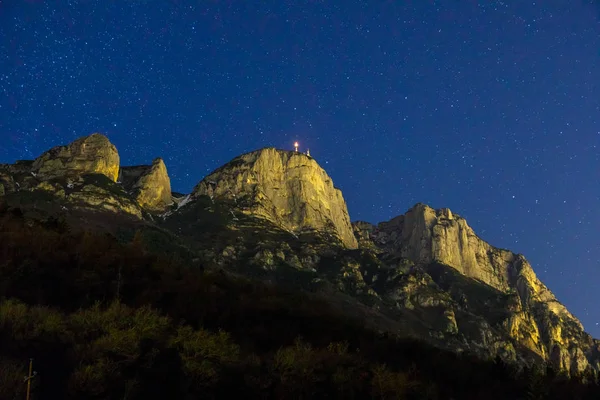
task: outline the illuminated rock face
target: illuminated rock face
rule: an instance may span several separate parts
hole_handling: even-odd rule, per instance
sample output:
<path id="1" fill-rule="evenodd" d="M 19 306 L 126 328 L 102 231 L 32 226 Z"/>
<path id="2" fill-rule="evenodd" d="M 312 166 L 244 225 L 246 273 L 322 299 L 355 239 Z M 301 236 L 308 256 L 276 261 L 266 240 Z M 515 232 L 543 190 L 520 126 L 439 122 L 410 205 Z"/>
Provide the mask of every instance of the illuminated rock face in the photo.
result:
<path id="1" fill-rule="evenodd" d="M 518 343 L 526 347 L 543 358 L 552 362 L 561 369 L 575 373 L 583 371 L 589 364 L 584 354 L 591 347 L 591 337 L 583 331 L 582 325 L 537 277 L 528 261 L 522 256 L 503 249 L 495 248 L 478 237 L 464 219 L 447 209 L 436 210 L 423 204 L 417 204 L 405 214 L 376 226 L 354 225 L 360 237 L 367 235 L 374 245 L 390 253 L 423 265 L 435 262 L 447 265 L 465 276 L 486 284 L 505 294 L 516 296 L 516 300 L 510 308 L 510 315 L 502 324 L 503 329 Z"/>
<path id="2" fill-rule="evenodd" d="M 124 187 L 133 192 L 138 203 L 143 208 L 152 212 L 162 212 L 173 203 L 171 192 L 171 186 L 170 181 L 164 161 L 160 158 L 156 158 L 151 165 L 126 167 L 122 167 L 120 173 L 120 181 L 122 181 Z"/>
<path id="3" fill-rule="evenodd" d="M 264 218 L 289 231 L 298 232 L 309 229 L 331 233 L 338 237 L 346 248 L 357 248 L 357 242 L 351 226 L 346 204 L 340 190 L 334 187 L 331 179 L 314 159 L 302 153 L 267 148 L 242 155 L 215 171 L 199 183 L 194 190 L 194 195 L 206 195 L 216 198 L 225 198 L 246 204 L 241 209 L 246 213 Z"/>
<path id="4" fill-rule="evenodd" d="M 379 225 L 375 237 L 377 242 L 404 257 L 419 263 L 428 263 L 435 260 L 453 267 L 466 276 L 480 280 L 493 287 L 503 291 L 507 290 L 509 286 L 509 280 L 507 266 L 514 261 L 515 255 L 509 251 L 495 248 L 478 238 L 463 218 L 455 215 L 448 209 L 435 210 L 423 204 L 417 204 L 405 214 Z"/>
<path id="5" fill-rule="evenodd" d="M 101 134 L 96 133 L 77 140 L 68 145 L 55 147 L 44 153 L 34 161 L 31 170 L 41 179 L 49 179 L 59 177 L 79 176 L 85 174 L 91 174 L 98 173 L 106 176 L 115 183 L 118 177 L 120 160 L 116 147 L 109 141 L 107 137 Z"/>
<path id="6" fill-rule="evenodd" d="M 103 134 L 95 133 L 88 136 L 80 138 L 69 144 L 52 148 L 33 161 L 19 161 L 14 164 L 0 165 L 0 196 L 19 191 L 33 191 L 38 190 L 53 194 L 58 201 L 62 202 L 65 209 L 74 208 L 92 210 L 100 210 L 128 214 L 143 219 L 143 211 L 162 212 L 172 203 L 170 182 L 164 162 L 158 157 L 151 166 L 128 167 L 120 168 L 120 159 L 116 147 Z M 120 175 L 128 185 L 118 181 Z"/>

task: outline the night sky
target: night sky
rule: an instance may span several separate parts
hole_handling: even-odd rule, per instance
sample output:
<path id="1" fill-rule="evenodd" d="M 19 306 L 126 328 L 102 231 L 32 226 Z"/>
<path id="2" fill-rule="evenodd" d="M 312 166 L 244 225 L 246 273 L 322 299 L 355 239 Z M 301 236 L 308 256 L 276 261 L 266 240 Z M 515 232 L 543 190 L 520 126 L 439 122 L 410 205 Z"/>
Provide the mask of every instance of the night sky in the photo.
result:
<path id="1" fill-rule="evenodd" d="M 295 139 L 324 167 L 345 196 L 352 220 L 383 221 L 403 213 L 417 202 L 450 209 L 466 218 L 480 237 L 494 245 L 525 254 L 539 276 L 595 337 L 600 337 L 598 291 L 600 268 L 600 5 L 589 1 L 389 1 L 142 1 L 0 1 L 0 163 L 34 158 L 49 148 L 95 132 L 105 133 L 119 150 L 123 165 L 148 164 L 157 156 L 164 157 L 175 191 L 186 193 L 209 172 L 242 153 L 268 146 L 292 149 Z"/>

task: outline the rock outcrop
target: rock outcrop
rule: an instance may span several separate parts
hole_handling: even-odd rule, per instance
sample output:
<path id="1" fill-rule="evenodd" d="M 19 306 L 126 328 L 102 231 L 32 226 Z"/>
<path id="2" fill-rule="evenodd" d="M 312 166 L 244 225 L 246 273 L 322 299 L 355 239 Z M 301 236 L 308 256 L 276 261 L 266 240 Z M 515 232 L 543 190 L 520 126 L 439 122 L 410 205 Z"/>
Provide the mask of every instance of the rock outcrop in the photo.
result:
<path id="1" fill-rule="evenodd" d="M 509 286 L 507 266 L 514 262 L 515 256 L 512 252 L 495 248 L 482 240 L 476 235 L 463 218 L 455 215 L 448 209 L 435 210 L 423 204 L 417 204 L 404 215 L 398 216 L 390 221 L 379 224 L 377 231 L 372 234 L 373 240 L 391 252 L 419 263 L 429 263 L 433 261 L 437 261 L 455 268 L 464 275 L 481 281 L 499 290 L 506 291 Z"/>
<path id="2" fill-rule="evenodd" d="M 575 373 L 583 372 L 588 365 L 588 361 L 584 355 L 591 347 L 591 337 L 584 332 L 581 324 L 537 277 L 528 261 L 521 255 L 494 247 L 479 238 L 463 218 L 447 209 L 434 209 L 423 204 L 417 204 L 405 214 L 375 226 L 366 223 L 354 224 L 354 228 L 363 248 L 374 246 L 384 250 L 387 254 L 407 259 L 416 264 L 425 265 L 437 263 L 453 268 L 462 275 L 480 282 L 509 296 L 514 295 L 516 299 L 511 306 L 503 306 L 509 315 L 501 324 L 504 331 L 517 342 L 545 359 L 554 362 L 557 367 Z"/>
<path id="3" fill-rule="evenodd" d="M 68 145 L 55 147 L 44 153 L 34 161 L 30 170 L 41 179 L 49 179 L 59 177 L 65 177 L 80 176 L 84 174 L 91 174 L 98 173 L 106 176 L 114 182 L 117 180 L 119 169 L 119 155 L 115 146 L 110 142 L 106 136 L 98 133 L 95 133 L 90 135 L 76 140 Z"/>
<path id="4" fill-rule="evenodd" d="M 372 240 L 371 239 L 372 232 L 376 229 L 376 226 L 370 223 L 363 221 L 356 221 L 352 223 L 353 230 L 358 243 L 359 247 L 363 248 L 376 249 Z"/>
<path id="5" fill-rule="evenodd" d="M 48 194 L 63 212 L 72 209 L 92 211 L 108 211 L 112 213 L 122 213 L 132 215 L 139 219 L 143 218 L 143 208 L 136 198 L 127 193 L 122 186 L 116 183 L 120 166 L 120 159 L 116 147 L 102 134 L 96 133 L 82 137 L 67 145 L 54 147 L 32 161 L 26 160 L 18 161 L 14 164 L 0 164 L 0 197 L 16 192 L 31 193 L 27 197 L 33 199 L 38 208 Z M 152 202 L 152 185 L 142 178 L 140 183 L 142 193 L 140 197 L 148 203 L 155 205 L 157 201 Z M 153 177 L 160 174 L 165 164 L 158 163 L 146 172 Z M 35 200 L 37 194 L 39 199 Z"/>
<path id="6" fill-rule="evenodd" d="M 226 198 L 244 205 L 239 208 L 246 213 L 264 218 L 289 231 L 294 232 L 313 230 L 331 233 L 338 237 L 342 244 L 348 248 L 357 248 L 357 242 L 351 226 L 346 204 L 340 190 L 334 187 L 331 179 L 315 160 L 305 154 L 271 148 L 265 148 L 238 157 L 209 175 L 194 188 L 194 195 L 207 195 L 213 198 Z"/>
<path id="7" fill-rule="evenodd" d="M 124 167 L 120 169 L 119 180 L 127 190 L 129 190 L 135 197 L 139 205 L 145 209 L 152 212 L 162 212 L 173 203 L 170 180 L 164 161 L 160 158 L 156 158 L 151 165 Z"/>

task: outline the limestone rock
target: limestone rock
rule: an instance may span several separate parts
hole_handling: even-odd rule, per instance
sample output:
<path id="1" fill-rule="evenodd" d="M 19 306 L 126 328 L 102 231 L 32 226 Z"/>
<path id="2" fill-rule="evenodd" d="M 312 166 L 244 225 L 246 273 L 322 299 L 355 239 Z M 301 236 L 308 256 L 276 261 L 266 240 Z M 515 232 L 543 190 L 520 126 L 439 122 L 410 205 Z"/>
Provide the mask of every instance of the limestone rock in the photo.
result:
<path id="1" fill-rule="evenodd" d="M 34 161 L 22 160 L 10 165 L 0 165 L 0 184 L 6 193 L 21 192 L 26 199 L 31 192 L 42 192 L 52 195 L 64 210 L 109 211 L 115 213 L 129 214 L 141 219 L 143 215 L 142 210 L 135 200 L 116 183 L 119 169 L 119 156 L 115 147 L 105 136 L 97 133 L 78 139 L 68 145 L 55 147 L 45 152 Z"/>
<path id="2" fill-rule="evenodd" d="M 224 198 L 236 202 L 243 212 L 264 218 L 284 229 L 296 233 L 306 230 L 313 230 L 331 233 L 337 236 L 343 245 L 348 248 L 357 248 L 357 242 L 351 226 L 346 204 L 340 190 L 334 187 L 331 179 L 315 160 L 301 153 L 265 148 L 238 157 L 209 175 L 194 188 L 194 195 L 207 195 L 215 199 Z"/>
<path id="3" fill-rule="evenodd" d="M 580 374 L 586 370 L 590 365 L 582 350 L 576 346 L 572 346 L 566 347 L 557 345 L 553 347 L 550 357 L 550 361 L 553 366 L 559 370 L 566 371 L 573 375 Z"/>
<path id="4" fill-rule="evenodd" d="M 106 176 L 114 182 L 117 180 L 119 169 L 119 156 L 117 150 L 107 137 L 98 133 L 80 138 L 68 145 L 55 147 L 44 153 L 34 161 L 31 170 L 34 173 L 41 179 L 47 179 L 98 173 Z"/>
<path id="5" fill-rule="evenodd" d="M 554 295 L 537 277 L 528 261 L 522 255 L 518 255 L 510 266 L 509 273 L 511 280 L 511 286 L 515 288 L 523 304 L 531 306 L 538 304 L 543 304 L 548 310 L 554 314 L 561 320 L 566 320 L 572 322 L 579 330 L 583 330 L 582 324 L 567 310 L 565 306 L 558 301 Z"/>
<path id="6" fill-rule="evenodd" d="M 148 211 L 157 212 L 162 212 L 173 203 L 170 180 L 164 161 L 160 158 L 156 158 L 151 165 L 147 166 L 121 167 L 119 179 L 125 188 L 133 192 L 139 205 Z"/>
<path id="7" fill-rule="evenodd" d="M 361 241 L 367 240 L 363 232 L 368 230 L 368 240 L 390 254 L 424 265 L 435 263 L 445 264 L 465 276 L 485 284 L 507 295 L 503 310 L 509 317 L 502 322 L 503 331 L 519 344 L 533 351 L 543 359 L 553 361 L 559 368 L 569 371 L 581 371 L 588 367 L 588 361 L 584 354 L 589 352 L 592 345 L 581 324 L 537 277 L 528 261 L 521 255 L 493 247 L 478 237 L 464 219 L 447 209 L 436 210 L 423 204 L 417 204 L 404 215 L 399 216 L 374 228 L 354 226 L 361 235 Z M 457 302 L 465 309 L 468 303 L 479 299 L 457 298 Z M 411 303 L 423 305 L 423 298 L 418 303 L 411 297 Z"/>
<path id="8" fill-rule="evenodd" d="M 71 193 L 68 197 L 69 202 L 76 204 L 76 205 L 90 209 L 100 209 L 116 213 L 124 213 L 132 215 L 140 219 L 142 218 L 142 212 L 138 205 L 132 200 L 124 196 L 120 196 L 114 193 L 111 193 L 110 189 L 94 184 L 85 184 L 78 190 Z"/>
<path id="9" fill-rule="evenodd" d="M 543 358 L 547 358 L 548 355 L 545 347 L 541 340 L 539 329 L 533 317 L 528 312 L 520 312 L 512 315 L 507 322 L 507 329 L 511 337 L 521 344 L 538 354 Z"/>
<path id="10" fill-rule="evenodd" d="M 417 263 L 427 264 L 435 261 L 453 267 L 463 275 L 480 281 L 507 294 L 510 289 L 516 289 L 523 303 L 527 305 L 539 302 L 546 304 L 551 311 L 559 316 L 576 321 L 575 317 L 561 304 L 544 284 L 536 276 L 531 266 L 524 257 L 503 249 L 495 248 L 478 237 L 464 219 L 447 209 L 436 210 L 423 204 L 417 204 L 404 215 L 397 217 L 386 223 L 382 223 L 370 234 L 373 240 L 389 250 Z"/>
<path id="11" fill-rule="evenodd" d="M 448 209 L 436 210 L 419 203 L 405 214 L 377 225 L 361 221 L 350 224 L 347 208 L 341 193 L 315 160 L 303 154 L 268 148 L 242 155 L 210 174 L 188 195 L 172 193 L 166 167 L 161 159 L 155 159 L 151 165 L 119 168 L 119 157 L 113 145 L 103 135 L 95 134 L 46 152 L 34 161 L 20 161 L 10 165 L 0 164 L 0 195 L 8 207 L 20 207 L 31 215 L 55 212 L 82 215 L 89 219 L 109 217 L 119 222 L 123 216 L 137 224 L 156 224 L 198 248 L 197 258 L 205 265 L 252 275 L 252 269 L 266 279 L 320 291 L 332 299 L 352 298 L 351 306 L 337 306 L 353 315 L 360 306 L 367 310 L 365 322 L 373 324 L 375 314 L 393 320 L 391 331 L 398 333 L 398 328 L 454 351 L 471 351 L 485 358 L 498 356 L 507 361 L 549 361 L 562 371 L 577 375 L 590 367 L 600 371 L 600 343 L 584 332 L 581 324 L 537 277 L 528 261 L 521 255 L 493 247 L 478 237 L 464 219 Z M 110 211 L 116 218 L 103 213 L 97 215 L 97 211 Z"/>
<path id="12" fill-rule="evenodd" d="M 372 232 L 377 228 L 373 224 L 363 221 L 357 221 L 352 223 L 352 227 L 359 246 L 361 248 L 374 248 L 373 243 L 371 239 Z"/>
<path id="13" fill-rule="evenodd" d="M 376 232 L 372 233 L 374 240 L 393 252 L 401 256 L 417 262 L 426 264 L 435 261 L 454 267 L 463 274 L 469 277 L 480 280 L 493 287 L 504 291 L 508 289 L 508 271 L 505 266 L 511 263 L 516 256 L 508 251 L 495 248 L 480 239 L 467 224 L 463 218 L 452 214 L 449 209 L 435 210 L 423 204 L 417 204 L 404 215 L 397 217 L 386 223 L 380 223 Z"/>

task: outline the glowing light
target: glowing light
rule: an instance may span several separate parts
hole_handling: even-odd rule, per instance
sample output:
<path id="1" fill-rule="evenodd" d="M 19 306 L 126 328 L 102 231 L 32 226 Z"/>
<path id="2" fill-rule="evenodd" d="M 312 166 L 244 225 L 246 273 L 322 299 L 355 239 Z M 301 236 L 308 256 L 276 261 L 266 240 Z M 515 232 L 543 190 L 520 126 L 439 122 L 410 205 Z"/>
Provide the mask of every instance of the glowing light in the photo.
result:
<path id="1" fill-rule="evenodd" d="M 299 143 L 297 142 L 294 143 L 295 150 L 297 153 L 298 149 Z"/>

